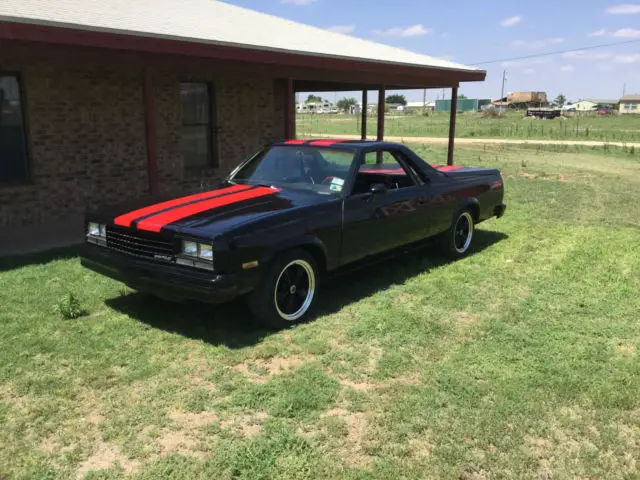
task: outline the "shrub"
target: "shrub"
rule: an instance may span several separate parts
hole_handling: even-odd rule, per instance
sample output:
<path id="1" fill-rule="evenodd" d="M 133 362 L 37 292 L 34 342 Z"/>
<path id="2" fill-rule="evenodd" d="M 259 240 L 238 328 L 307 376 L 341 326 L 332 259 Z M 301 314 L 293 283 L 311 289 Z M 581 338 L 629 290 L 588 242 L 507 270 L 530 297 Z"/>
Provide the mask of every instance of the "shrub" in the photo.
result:
<path id="1" fill-rule="evenodd" d="M 72 319 L 76 319 L 86 315 L 87 313 L 86 309 L 83 308 L 81 303 L 77 296 L 71 292 L 67 292 L 58 302 L 55 307 L 56 311 L 65 319 L 69 320 Z"/>

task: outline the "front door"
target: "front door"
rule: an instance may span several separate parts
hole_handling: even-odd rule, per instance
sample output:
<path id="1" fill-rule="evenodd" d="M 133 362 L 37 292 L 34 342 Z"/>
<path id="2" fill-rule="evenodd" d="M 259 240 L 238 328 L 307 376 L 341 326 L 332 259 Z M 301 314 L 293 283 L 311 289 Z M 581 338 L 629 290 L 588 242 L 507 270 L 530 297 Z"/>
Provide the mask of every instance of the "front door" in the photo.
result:
<path id="1" fill-rule="evenodd" d="M 390 150 L 380 150 L 365 154 L 358 171 L 351 194 L 344 200 L 344 219 L 341 264 L 348 263 L 420 240 L 426 236 L 427 227 L 425 213 L 426 188 L 416 176 L 412 170 L 399 161 Z M 384 184 L 387 190 L 383 193 L 371 193 L 374 184 Z"/>

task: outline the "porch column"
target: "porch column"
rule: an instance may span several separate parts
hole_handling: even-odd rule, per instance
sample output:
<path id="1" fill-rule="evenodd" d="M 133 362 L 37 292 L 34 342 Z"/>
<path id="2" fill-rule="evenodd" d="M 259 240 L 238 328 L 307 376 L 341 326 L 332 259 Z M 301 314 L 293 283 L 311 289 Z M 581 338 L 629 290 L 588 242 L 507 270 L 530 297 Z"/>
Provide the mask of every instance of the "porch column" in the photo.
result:
<path id="1" fill-rule="evenodd" d="M 291 78 L 287 78 L 286 81 L 284 113 L 285 117 L 284 122 L 284 127 L 285 140 L 289 140 L 295 138 L 295 121 L 294 112 L 295 108 L 293 103 L 294 101 L 294 94 L 293 81 Z"/>
<path id="2" fill-rule="evenodd" d="M 384 138 L 385 106 L 385 90 L 384 86 L 380 86 L 379 90 L 378 103 L 378 115 L 377 136 L 377 140 L 381 142 Z"/>
<path id="3" fill-rule="evenodd" d="M 368 96 L 368 92 L 366 89 L 362 91 L 362 99 L 361 122 L 361 139 L 366 141 L 367 135 L 367 112 Z"/>
<path id="4" fill-rule="evenodd" d="M 455 131 L 456 125 L 457 107 L 458 91 L 458 87 L 452 87 L 451 107 L 450 116 L 449 137 L 448 150 L 447 165 L 453 165 L 454 161 L 454 149 Z"/>
<path id="5" fill-rule="evenodd" d="M 158 166 L 157 155 L 157 135 L 156 116 L 155 101 L 153 91 L 153 78 L 149 69 L 145 67 L 144 74 L 143 90 L 144 104 L 145 135 L 147 158 L 147 165 L 148 185 L 149 193 L 153 195 L 157 194 L 158 189 L 157 178 L 157 170 Z"/>

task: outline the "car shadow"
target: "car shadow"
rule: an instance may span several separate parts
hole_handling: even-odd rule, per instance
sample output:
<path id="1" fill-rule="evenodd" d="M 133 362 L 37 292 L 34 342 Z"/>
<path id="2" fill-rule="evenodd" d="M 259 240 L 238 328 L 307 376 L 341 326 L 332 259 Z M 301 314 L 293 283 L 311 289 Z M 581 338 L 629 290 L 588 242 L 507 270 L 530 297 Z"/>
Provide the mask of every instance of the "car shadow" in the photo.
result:
<path id="1" fill-rule="evenodd" d="M 263 328 L 254 320 L 245 303 L 242 299 L 221 305 L 211 305 L 195 302 L 176 303 L 156 298 L 150 295 L 137 292 L 107 300 L 106 303 L 109 307 L 151 327 L 205 342 L 212 345 L 223 345 L 233 349 L 255 345 L 276 331 Z M 431 269 L 450 263 L 452 261 L 437 254 L 427 247 L 407 253 L 403 253 L 340 275 L 323 285 L 323 295 L 314 318 L 336 312 L 349 304 L 370 296 L 378 291 L 387 289 L 396 284 L 401 284 L 413 277 Z M 509 237 L 502 233 L 478 229 L 475 233 L 474 244 L 468 255 L 474 255 Z"/>
<path id="2" fill-rule="evenodd" d="M 41 252 L 18 255 L 4 256 L 0 256 L 0 272 L 7 271 L 33 265 L 37 265 L 46 264 L 58 260 L 63 260 L 78 257 L 80 253 L 81 245 L 73 245 L 66 247 L 62 247 L 48 250 Z"/>

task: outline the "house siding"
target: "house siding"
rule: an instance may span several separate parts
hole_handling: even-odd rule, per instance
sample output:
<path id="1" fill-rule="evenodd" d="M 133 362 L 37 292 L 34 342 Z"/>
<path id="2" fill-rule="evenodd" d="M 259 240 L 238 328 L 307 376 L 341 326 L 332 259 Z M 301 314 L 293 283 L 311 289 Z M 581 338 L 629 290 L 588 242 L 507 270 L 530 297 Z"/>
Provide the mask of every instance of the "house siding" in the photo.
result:
<path id="1" fill-rule="evenodd" d="M 48 58 L 46 49 L 38 54 L 21 55 L 14 49 L 13 54 L 0 59 L 3 70 L 19 72 L 22 80 L 28 134 L 30 181 L 23 185 L 0 185 L 0 227 L 41 224 L 83 214 L 89 208 L 135 198 L 148 192 L 147 164 L 143 86 L 144 71 L 139 62 L 126 62 L 122 65 L 108 65 L 63 61 L 54 55 Z M 157 69 L 152 71 L 157 128 L 158 184 L 160 192 L 180 193 L 216 183 L 249 154 L 266 143 L 283 138 L 284 131 L 284 88 L 280 91 L 281 82 L 272 78 L 232 76 L 213 66 L 206 68 L 195 62 L 193 68 Z M 195 80 L 214 84 L 217 103 L 218 151 L 219 167 L 189 171 L 184 168 L 180 143 L 181 122 L 180 81 Z"/>

